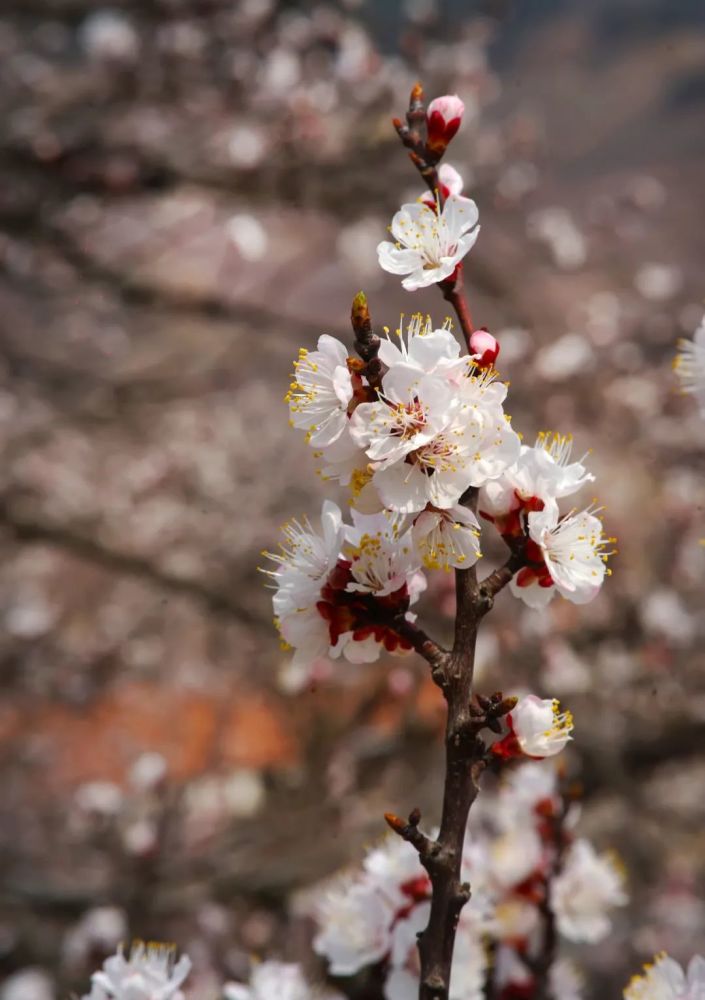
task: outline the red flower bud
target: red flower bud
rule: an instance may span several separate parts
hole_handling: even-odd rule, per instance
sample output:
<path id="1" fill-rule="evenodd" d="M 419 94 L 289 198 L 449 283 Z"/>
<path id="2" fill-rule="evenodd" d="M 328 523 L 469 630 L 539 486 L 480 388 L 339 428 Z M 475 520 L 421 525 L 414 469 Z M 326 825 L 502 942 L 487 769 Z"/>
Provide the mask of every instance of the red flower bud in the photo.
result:
<path id="1" fill-rule="evenodd" d="M 429 104 L 426 117 L 427 131 L 427 144 L 430 150 L 438 154 L 442 154 L 451 140 L 459 129 L 464 111 L 464 105 L 461 99 L 456 95 L 448 95 L 435 99 Z"/>
<path id="2" fill-rule="evenodd" d="M 500 345 L 494 336 L 484 329 L 480 329 L 473 332 L 470 339 L 470 350 L 478 366 L 483 367 L 491 367 L 495 363 L 500 351 Z"/>

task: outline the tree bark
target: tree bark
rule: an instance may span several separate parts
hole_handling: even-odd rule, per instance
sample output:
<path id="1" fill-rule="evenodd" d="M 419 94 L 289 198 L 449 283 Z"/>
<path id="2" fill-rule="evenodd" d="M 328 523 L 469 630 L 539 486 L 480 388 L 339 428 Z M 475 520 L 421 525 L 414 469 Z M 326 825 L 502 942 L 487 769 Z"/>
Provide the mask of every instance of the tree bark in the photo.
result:
<path id="1" fill-rule="evenodd" d="M 445 744 L 446 765 L 441 824 L 437 842 L 440 851 L 427 864 L 432 884 L 432 898 L 429 922 L 419 941 L 421 964 L 419 1000 L 448 1000 L 452 960 L 457 926 L 461 910 L 470 897 L 470 885 L 461 883 L 461 868 L 468 814 L 478 790 L 477 782 L 485 747 L 477 736 L 474 722 L 470 714 L 479 605 L 482 600 L 475 567 L 463 570 L 456 570 L 456 587 L 457 603 L 454 645 L 447 661 L 441 685 L 448 705 Z M 469 506 L 476 507 L 476 491 L 472 490 Z"/>

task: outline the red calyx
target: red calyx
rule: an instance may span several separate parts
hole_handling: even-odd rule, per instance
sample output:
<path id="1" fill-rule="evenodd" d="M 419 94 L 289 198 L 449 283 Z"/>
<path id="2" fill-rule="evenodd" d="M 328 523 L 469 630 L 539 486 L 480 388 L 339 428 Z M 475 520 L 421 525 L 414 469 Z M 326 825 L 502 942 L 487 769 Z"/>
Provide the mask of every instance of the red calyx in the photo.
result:
<path id="1" fill-rule="evenodd" d="M 361 641 L 372 636 L 390 652 L 412 649 L 412 644 L 379 619 L 395 617 L 406 612 L 409 606 L 409 596 L 406 584 L 394 592 L 381 598 L 358 592 L 349 592 L 346 588 L 353 579 L 350 561 L 340 559 L 329 575 L 316 606 L 320 615 L 328 624 L 330 645 L 334 647 L 343 633 L 352 632 L 354 641 Z"/>
<path id="2" fill-rule="evenodd" d="M 459 129 L 461 122 L 460 116 L 451 119 L 447 121 L 440 112 L 433 110 L 427 117 L 426 121 L 427 127 L 427 145 L 429 149 L 436 153 L 440 153 L 444 152 L 447 146 Z"/>

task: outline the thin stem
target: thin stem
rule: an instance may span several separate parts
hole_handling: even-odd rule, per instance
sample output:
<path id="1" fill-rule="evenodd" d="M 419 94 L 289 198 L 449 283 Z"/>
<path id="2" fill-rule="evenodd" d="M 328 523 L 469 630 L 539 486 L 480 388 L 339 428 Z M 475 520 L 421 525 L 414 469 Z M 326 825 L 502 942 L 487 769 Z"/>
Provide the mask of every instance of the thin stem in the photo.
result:
<path id="1" fill-rule="evenodd" d="M 465 341 L 468 352 L 472 353 L 470 345 L 470 339 L 474 331 L 472 319 L 468 304 L 464 294 L 463 285 L 463 266 L 461 262 L 456 269 L 455 277 L 439 284 L 444 298 L 454 307 Z"/>

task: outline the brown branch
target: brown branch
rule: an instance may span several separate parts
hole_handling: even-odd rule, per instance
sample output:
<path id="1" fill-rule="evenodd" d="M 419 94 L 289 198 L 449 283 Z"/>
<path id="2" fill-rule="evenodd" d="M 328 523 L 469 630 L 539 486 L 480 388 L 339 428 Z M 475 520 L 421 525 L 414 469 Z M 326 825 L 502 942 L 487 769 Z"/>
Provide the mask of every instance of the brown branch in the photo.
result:
<path id="1" fill-rule="evenodd" d="M 495 596 L 510 582 L 513 576 L 527 563 L 521 549 L 515 549 L 504 564 L 496 569 L 480 582 L 479 590 L 483 603 L 481 614 L 485 614 L 492 608 Z"/>
<path id="2" fill-rule="evenodd" d="M 482 772 L 485 747 L 477 734 L 482 724 L 473 719 L 470 709 L 472 694 L 476 633 L 479 614 L 480 597 L 475 567 L 456 571 L 457 606 L 454 643 L 447 665 L 444 689 L 448 710 L 445 738 L 446 768 L 442 815 L 438 838 L 439 852 L 429 870 L 433 890 L 429 923 L 418 941 L 421 964 L 420 1000 L 447 1000 L 456 930 L 460 912 L 470 896 L 470 886 L 460 880 L 462 857 L 469 809 L 477 794 L 479 778 Z M 468 499 L 469 507 L 477 507 L 477 490 L 470 490 Z"/>
<path id="3" fill-rule="evenodd" d="M 441 688 L 445 685 L 445 676 L 450 659 L 450 653 L 434 640 L 423 630 L 414 623 L 403 617 L 395 618 L 391 626 L 396 634 L 408 641 L 417 653 L 423 657 L 430 665 L 432 669 L 432 677 Z"/>

